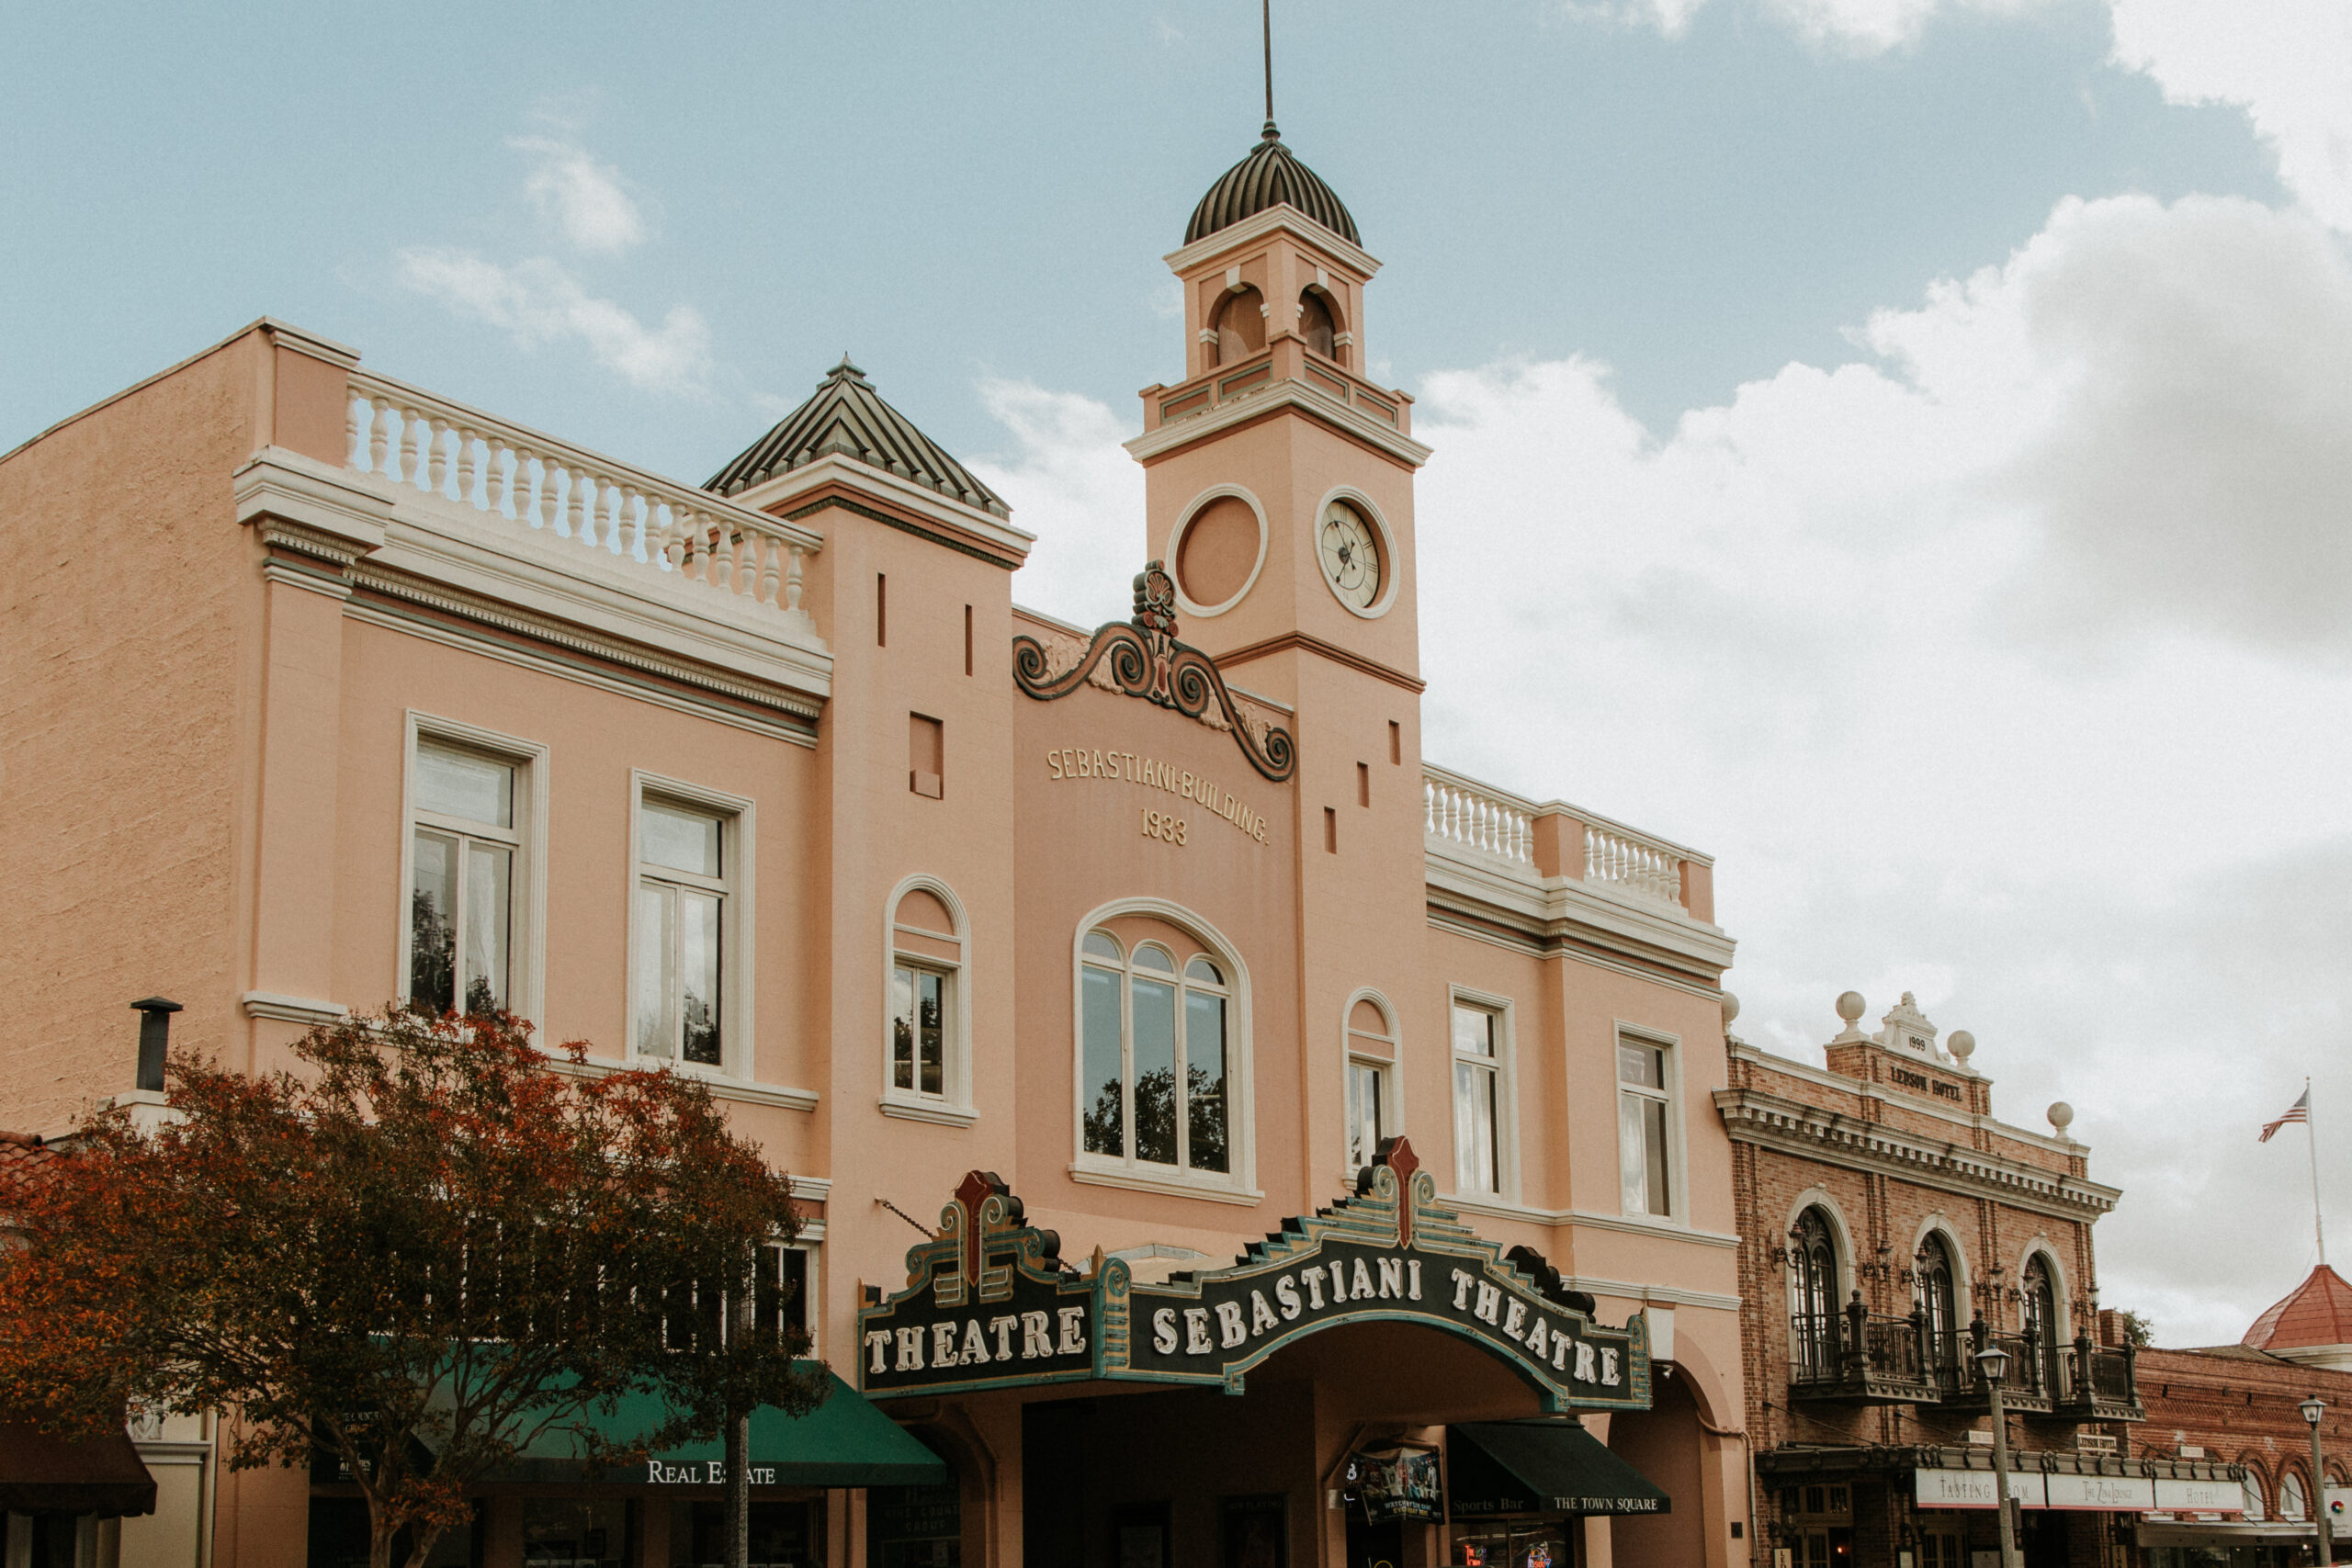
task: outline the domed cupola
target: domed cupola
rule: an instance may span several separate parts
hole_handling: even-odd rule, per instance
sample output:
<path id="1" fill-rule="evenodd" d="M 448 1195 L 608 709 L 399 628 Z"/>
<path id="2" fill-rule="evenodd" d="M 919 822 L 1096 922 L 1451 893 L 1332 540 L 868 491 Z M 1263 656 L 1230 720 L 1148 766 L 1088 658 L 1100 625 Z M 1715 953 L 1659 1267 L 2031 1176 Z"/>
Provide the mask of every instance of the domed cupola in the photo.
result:
<path id="1" fill-rule="evenodd" d="M 1209 189 L 1193 213 L 1184 239 L 1187 245 L 1275 206 L 1288 204 L 1354 245 L 1361 243 L 1354 220 L 1335 193 L 1285 146 L 1271 118 L 1264 127 L 1261 142 L 1248 156 L 1227 171 Z"/>

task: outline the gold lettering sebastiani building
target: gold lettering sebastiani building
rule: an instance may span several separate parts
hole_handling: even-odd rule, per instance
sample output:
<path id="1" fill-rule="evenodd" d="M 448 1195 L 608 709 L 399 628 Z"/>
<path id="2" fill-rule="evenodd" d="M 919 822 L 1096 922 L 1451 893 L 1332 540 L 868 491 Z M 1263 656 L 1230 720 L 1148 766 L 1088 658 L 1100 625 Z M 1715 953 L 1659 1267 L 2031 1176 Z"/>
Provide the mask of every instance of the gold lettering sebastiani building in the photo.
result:
<path id="1" fill-rule="evenodd" d="M 1519 798 L 1423 759 L 1419 535 L 1409 399 L 1364 378 L 1374 262 L 1346 208 L 1268 128 L 1201 202 L 1170 263 L 1185 296 L 1181 375 L 1142 395 L 1143 518 L 1123 520 L 1137 566 L 1131 619 L 1087 630 L 1015 607 L 1031 535 L 844 359 L 806 404 L 700 488 L 673 482 L 364 369 L 356 354 L 268 321 L 59 426 L 0 461 L 7 543 L 26 618 L 6 656 L 18 725 L 10 772 L 78 809 L 6 818 L 25 962 L 44 977 L 6 1047 L 12 1122 L 62 1131 L 79 1104 L 128 1090 L 128 1059 L 25 1043 L 85 1040 L 150 993 L 180 999 L 179 1041 L 266 1070 L 309 1022 L 392 999 L 501 1003 L 601 1054 L 700 1075 L 801 1188 L 813 1224 L 788 1269 L 840 1387 L 827 1418 L 890 1417 L 938 1456 L 929 1489 L 755 1427 L 764 1560 L 872 1568 L 1296 1568 L 1745 1563 L 1750 1557 L 1729 1140 L 1709 1098 L 1727 1082 L 1719 978 L 1730 961 L 1706 856 L 1561 802 Z M 488 1487 L 449 1562 L 707 1562 L 712 1467 L 691 1454 L 590 1483 L 548 1464 Z M 220 1568 L 335 1562 L 352 1503 L 332 1475 L 220 1474 L 202 1518 Z"/>

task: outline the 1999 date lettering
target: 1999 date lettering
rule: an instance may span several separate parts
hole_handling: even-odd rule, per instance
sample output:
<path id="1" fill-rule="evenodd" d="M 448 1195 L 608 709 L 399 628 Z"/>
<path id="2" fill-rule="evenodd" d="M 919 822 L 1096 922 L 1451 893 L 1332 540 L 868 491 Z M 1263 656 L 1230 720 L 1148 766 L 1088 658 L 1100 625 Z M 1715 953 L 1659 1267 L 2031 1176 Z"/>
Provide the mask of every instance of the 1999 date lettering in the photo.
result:
<path id="1" fill-rule="evenodd" d="M 1181 846 L 1187 842 L 1188 820 L 1145 808 L 1141 813 L 1141 835 Z"/>

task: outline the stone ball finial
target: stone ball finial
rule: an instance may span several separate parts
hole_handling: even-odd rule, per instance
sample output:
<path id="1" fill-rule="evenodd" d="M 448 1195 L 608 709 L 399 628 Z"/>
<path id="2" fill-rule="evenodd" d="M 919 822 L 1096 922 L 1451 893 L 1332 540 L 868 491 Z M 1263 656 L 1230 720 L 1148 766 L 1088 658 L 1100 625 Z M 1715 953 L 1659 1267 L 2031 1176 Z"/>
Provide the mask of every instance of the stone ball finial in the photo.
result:
<path id="1" fill-rule="evenodd" d="M 2075 1112 L 2066 1101 L 2056 1101 L 2050 1106 L 2046 1113 L 2048 1120 L 2060 1138 L 2066 1139 L 2070 1137 L 2068 1131 Z"/>
<path id="2" fill-rule="evenodd" d="M 1947 1051 L 1957 1060 L 1965 1066 L 1977 1046 L 1973 1034 L 1964 1029 L 1951 1032 L 1946 1039 L 1945 1043 Z"/>
<path id="3" fill-rule="evenodd" d="M 1848 990 L 1838 998 L 1835 1005 L 1838 1015 L 1849 1027 L 1855 1024 L 1862 1016 L 1866 1010 L 1866 1001 L 1862 995 L 1857 991 Z"/>
<path id="4" fill-rule="evenodd" d="M 1736 1019 L 1740 1010 L 1740 1004 L 1736 995 L 1727 989 L 1722 992 L 1721 1002 L 1723 1022 L 1727 1027 Z"/>

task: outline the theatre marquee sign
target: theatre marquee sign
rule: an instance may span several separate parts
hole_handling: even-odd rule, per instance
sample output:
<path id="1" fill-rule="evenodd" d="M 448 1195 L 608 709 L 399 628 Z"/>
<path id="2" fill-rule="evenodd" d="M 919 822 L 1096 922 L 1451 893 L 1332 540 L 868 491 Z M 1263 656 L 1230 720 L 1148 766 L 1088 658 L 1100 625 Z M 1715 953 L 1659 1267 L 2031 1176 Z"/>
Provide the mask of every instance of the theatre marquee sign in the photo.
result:
<path id="1" fill-rule="evenodd" d="M 910 1251 L 910 1288 L 860 1314 L 862 1389 L 873 1396 L 1091 1379 L 1218 1385 L 1239 1393 L 1249 1372 L 1280 1349 L 1324 1328 L 1366 1322 L 1418 1323 L 1472 1341 L 1510 1366 L 1541 1394 L 1545 1410 L 1648 1408 L 1651 1384 L 1645 1325 L 1639 1317 L 1618 1328 L 1593 1323 L 1590 1299 L 1568 1291 L 1541 1257 L 1521 1247 L 1506 1256 L 1434 1204 L 1435 1186 L 1400 1139 L 1367 1172 L 1356 1194 L 1252 1246 L 1233 1266 L 1157 1283 L 1134 1282 L 1123 1259 L 1099 1257 L 1091 1278 L 1065 1269 L 1053 1235 L 1020 1225 L 1020 1204 L 992 1175 L 973 1172 L 944 1214 L 941 1238 Z"/>

